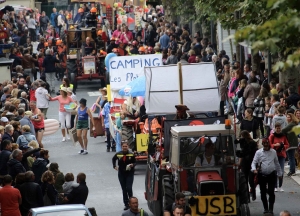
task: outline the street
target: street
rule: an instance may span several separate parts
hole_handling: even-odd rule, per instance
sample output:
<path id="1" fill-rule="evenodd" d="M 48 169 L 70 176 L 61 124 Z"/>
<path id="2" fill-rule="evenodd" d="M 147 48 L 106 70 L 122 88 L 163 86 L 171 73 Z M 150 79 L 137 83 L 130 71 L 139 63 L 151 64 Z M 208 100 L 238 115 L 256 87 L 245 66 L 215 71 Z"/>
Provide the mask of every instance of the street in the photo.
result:
<path id="1" fill-rule="evenodd" d="M 46 149 L 50 151 L 50 162 L 57 162 L 60 170 L 65 174 L 71 171 L 75 176 L 80 172 L 84 172 L 87 176 L 87 184 L 89 188 L 89 194 L 86 205 L 88 207 L 95 207 L 97 214 L 101 216 L 121 216 L 124 206 L 122 200 L 121 188 L 117 176 L 117 172 L 113 169 L 111 160 L 114 154 L 113 152 L 106 153 L 106 144 L 103 137 L 96 137 L 98 138 L 89 137 L 88 151 L 88 155 L 78 155 L 79 146 L 73 146 L 72 141 L 61 142 L 62 136 L 60 130 L 56 134 L 44 137 L 43 142 Z M 277 216 L 281 210 L 289 210 L 293 216 L 300 215 L 300 209 L 299 205 L 300 195 L 300 186 L 292 179 L 284 176 L 283 188 L 286 192 L 277 192 L 274 213 Z M 77 93 L 78 102 L 82 98 L 88 99 L 88 108 L 93 104 L 99 94 L 100 81 L 81 81 L 78 86 Z M 138 164 L 136 168 L 135 177 L 133 187 L 133 193 L 139 200 L 139 207 L 142 208 L 151 215 L 148 209 L 146 201 L 144 197 L 144 180 L 146 165 L 142 165 Z M 260 195 L 257 191 L 257 200 L 250 203 L 251 215 L 255 216 L 262 215 L 263 209 L 260 199 Z M 58 102 L 50 102 L 50 107 L 48 111 L 48 118 L 58 119 Z"/>

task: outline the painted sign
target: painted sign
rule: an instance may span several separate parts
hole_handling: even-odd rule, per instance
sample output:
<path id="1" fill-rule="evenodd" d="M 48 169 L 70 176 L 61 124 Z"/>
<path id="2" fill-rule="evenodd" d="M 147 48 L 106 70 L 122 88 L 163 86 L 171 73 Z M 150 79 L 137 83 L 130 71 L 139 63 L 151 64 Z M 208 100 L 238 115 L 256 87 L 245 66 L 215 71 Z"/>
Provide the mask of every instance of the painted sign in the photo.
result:
<path id="1" fill-rule="evenodd" d="M 149 134 L 136 134 L 136 135 L 137 151 L 139 152 L 146 151 L 148 150 Z"/>
<path id="2" fill-rule="evenodd" d="M 150 55 L 146 55 L 126 56 L 119 56 L 110 58 L 109 61 L 110 80 L 111 90 L 115 91 L 119 90 L 135 79 L 142 75 L 144 75 L 144 67 L 162 66 L 162 55 L 160 54 L 152 54 Z"/>
<path id="3" fill-rule="evenodd" d="M 83 58 L 84 63 L 83 61 L 84 74 L 94 74 L 95 72 L 96 67 L 95 60 L 94 58 Z"/>
<path id="4" fill-rule="evenodd" d="M 191 206 L 192 214 L 194 216 L 207 215 L 205 216 L 218 215 L 235 215 L 237 214 L 236 207 L 236 196 L 234 195 L 219 195 L 217 196 L 195 196 L 193 197 L 199 201 L 195 204 L 196 205 Z"/>

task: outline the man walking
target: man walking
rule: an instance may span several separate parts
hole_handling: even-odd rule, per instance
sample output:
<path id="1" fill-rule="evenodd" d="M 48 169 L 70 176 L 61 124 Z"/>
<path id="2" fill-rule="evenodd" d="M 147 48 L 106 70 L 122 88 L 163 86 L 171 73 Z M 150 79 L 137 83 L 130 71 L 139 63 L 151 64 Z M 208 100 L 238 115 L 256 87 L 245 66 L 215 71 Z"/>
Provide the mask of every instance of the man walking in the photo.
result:
<path id="1" fill-rule="evenodd" d="M 23 203 L 22 202 L 21 194 L 20 194 L 19 190 L 12 187 L 12 177 L 9 175 L 5 175 L 3 179 L 3 186 L 0 190 L 0 196 L 1 212 L 1 216 L 20 216 L 19 204 Z"/>
<path id="2" fill-rule="evenodd" d="M 58 32 L 57 23 L 57 16 L 58 14 L 56 8 L 53 8 L 53 13 L 51 13 L 50 20 L 51 25 L 54 27 L 56 32 Z"/>
<path id="3" fill-rule="evenodd" d="M 278 159 L 276 151 L 270 147 L 270 144 L 267 139 L 263 139 L 262 143 L 264 148 L 259 149 L 255 154 L 251 167 L 252 171 L 256 174 L 258 174 L 258 181 L 260 186 L 261 194 L 261 198 L 264 208 L 264 214 L 268 213 L 273 214 L 273 210 L 275 201 L 275 195 L 274 190 L 276 182 L 277 176 L 282 179 L 282 171 Z M 269 195 L 269 206 L 268 204 L 267 195 L 266 197 L 267 190 Z"/>
<path id="4" fill-rule="evenodd" d="M 143 210 L 144 209 L 139 209 L 138 206 L 138 199 L 136 197 L 132 197 L 130 198 L 129 199 L 129 205 L 130 209 L 127 210 L 122 213 L 122 216 L 148 216 L 148 213 Z"/>
<path id="5" fill-rule="evenodd" d="M 50 49 L 47 49 L 45 53 L 46 55 L 44 59 L 43 64 L 44 71 L 46 78 L 48 81 L 50 85 L 51 92 L 54 93 L 55 93 L 55 86 L 56 74 L 55 63 L 59 63 L 59 61 L 56 57 L 52 55 Z"/>

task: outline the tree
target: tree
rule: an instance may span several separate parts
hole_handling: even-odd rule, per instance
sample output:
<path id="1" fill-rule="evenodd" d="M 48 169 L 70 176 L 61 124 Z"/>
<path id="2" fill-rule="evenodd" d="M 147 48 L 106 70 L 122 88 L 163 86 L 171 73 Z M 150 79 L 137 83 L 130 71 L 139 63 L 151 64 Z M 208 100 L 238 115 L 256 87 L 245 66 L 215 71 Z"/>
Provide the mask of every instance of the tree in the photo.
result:
<path id="1" fill-rule="evenodd" d="M 274 54 L 278 54 L 280 60 L 272 67 L 273 71 L 286 72 L 286 77 L 281 79 L 285 84 L 298 86 L 298 79 L 294 80 L 294 73 L 298 73 L 297 69 L 300 63 L 300 41 L 299 37 L 300 31 L 300 19 L 299 14 L 300 6 L 298 0 L 263 0 L 267 3 L 266 8 L 268 10 L 269 18 L 261 23 L 253 23 L 246 26 L 236 32 L 235 37 L 236 41 L 247 41 L 251 43 L 253 51 L 263 50 L 267 50 Z"/>

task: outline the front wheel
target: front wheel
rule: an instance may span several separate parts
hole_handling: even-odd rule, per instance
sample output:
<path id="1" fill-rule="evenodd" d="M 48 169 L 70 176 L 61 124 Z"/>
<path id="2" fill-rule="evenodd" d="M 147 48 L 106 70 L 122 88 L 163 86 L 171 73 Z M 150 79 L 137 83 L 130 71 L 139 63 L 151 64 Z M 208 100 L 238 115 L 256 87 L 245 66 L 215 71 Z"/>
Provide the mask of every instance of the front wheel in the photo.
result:
<path id="1" fill-rule="evenodd" d="M 248 204 L 243 204 L 239 207 L 238 212 L 238 216 L 250 216 L 250 210 Z"/>

